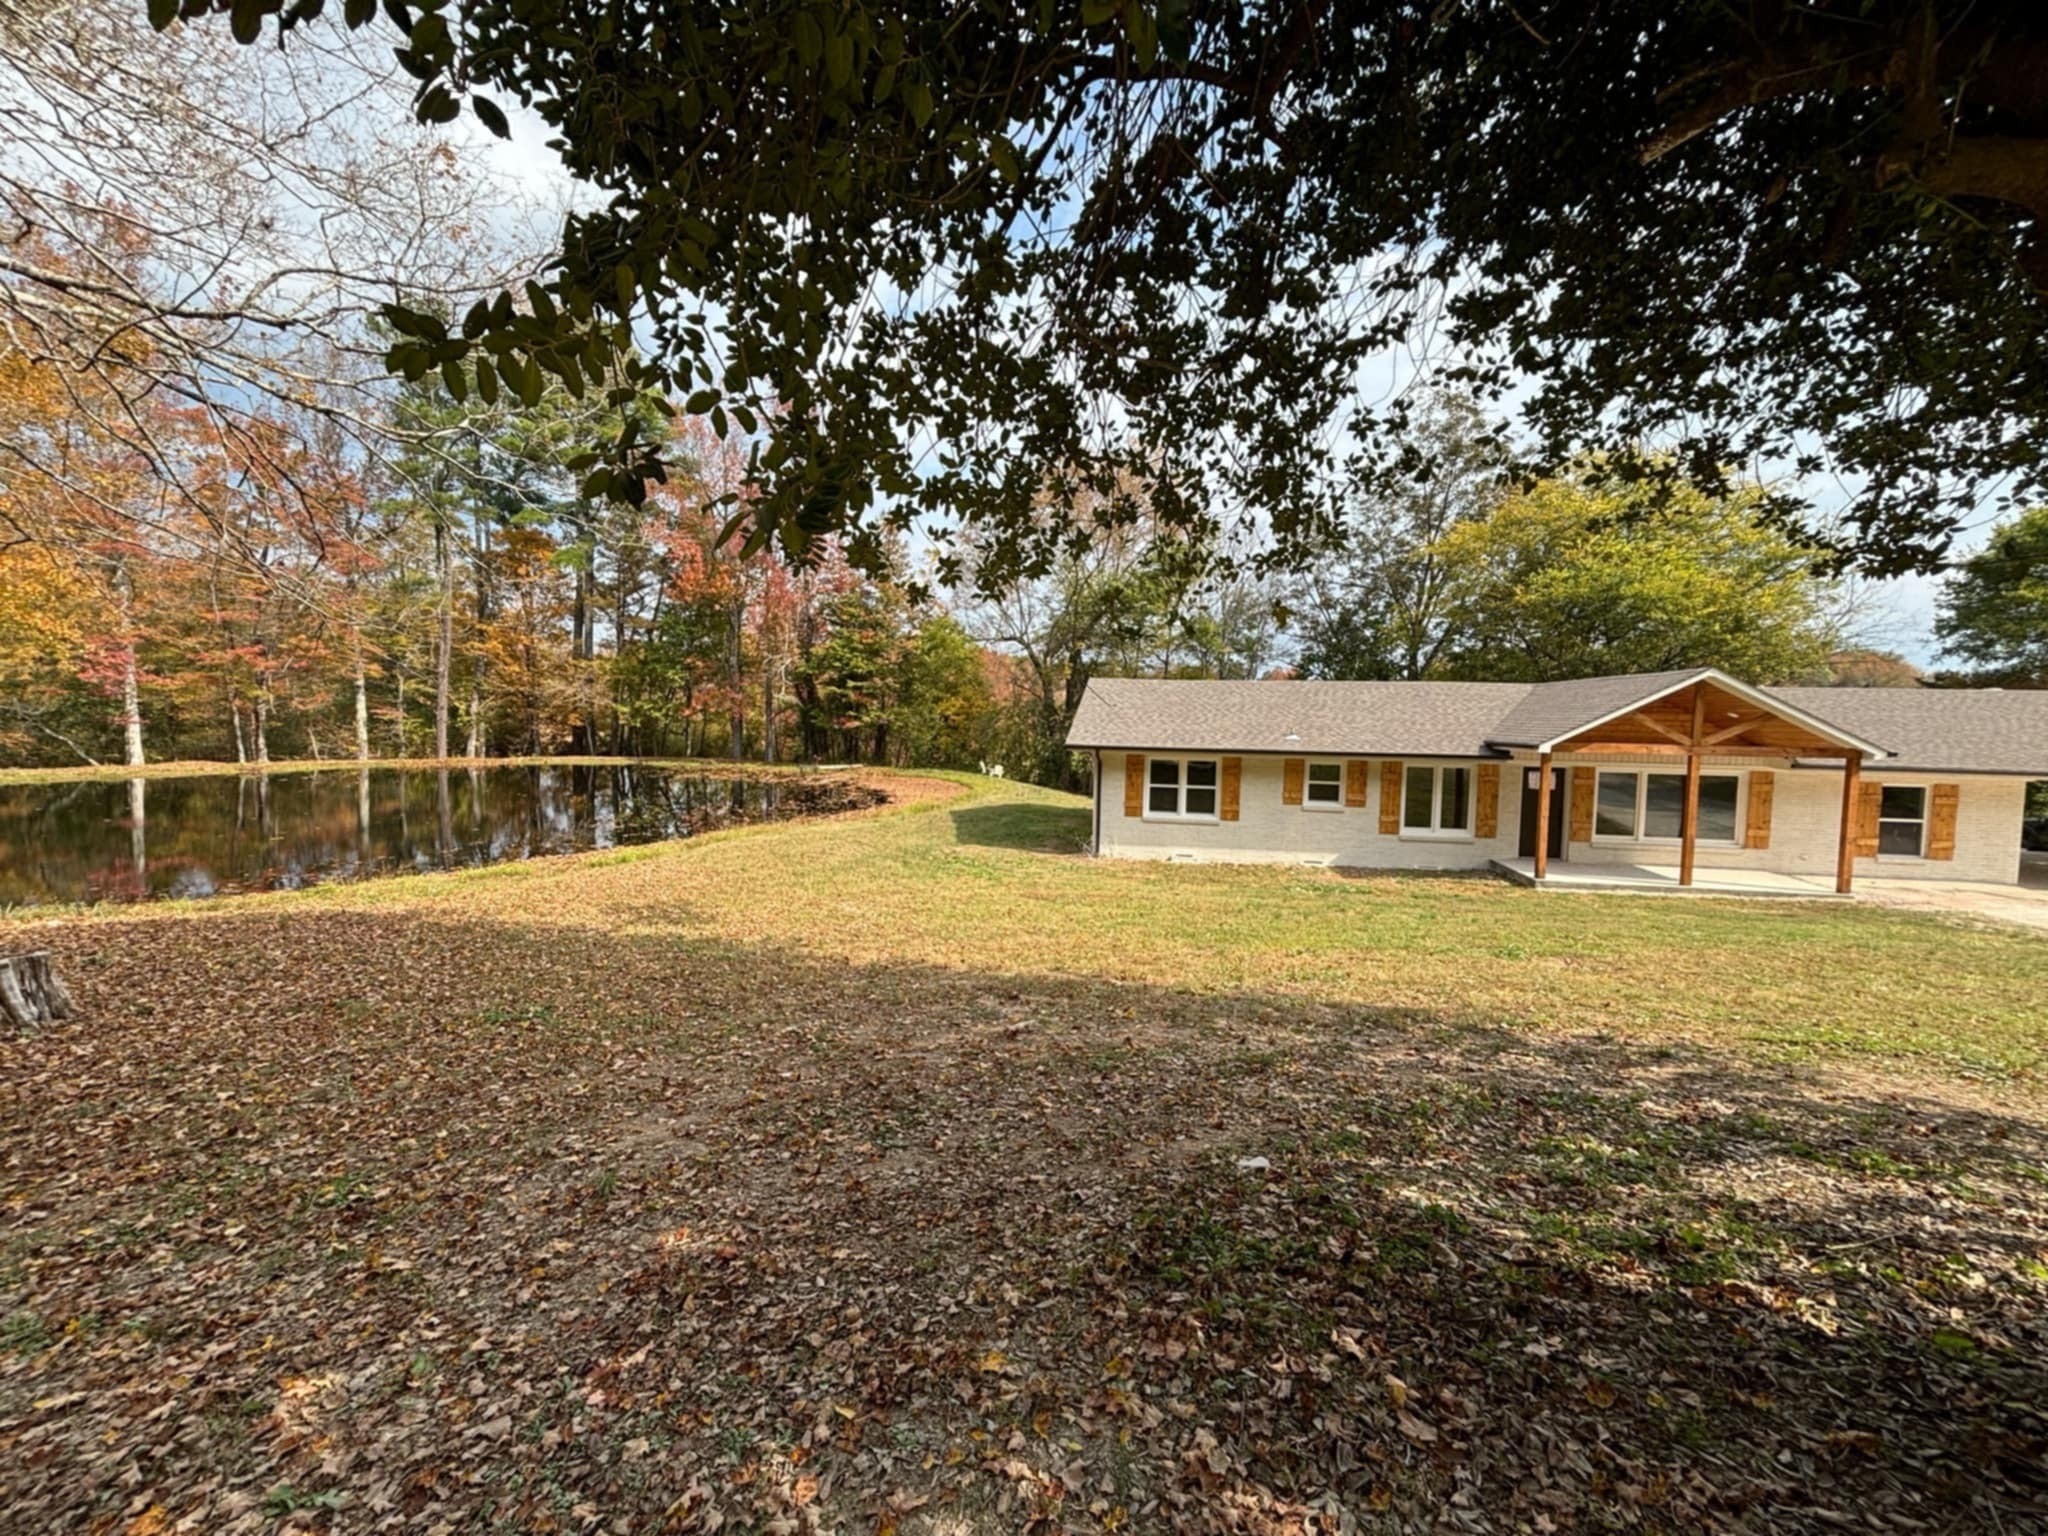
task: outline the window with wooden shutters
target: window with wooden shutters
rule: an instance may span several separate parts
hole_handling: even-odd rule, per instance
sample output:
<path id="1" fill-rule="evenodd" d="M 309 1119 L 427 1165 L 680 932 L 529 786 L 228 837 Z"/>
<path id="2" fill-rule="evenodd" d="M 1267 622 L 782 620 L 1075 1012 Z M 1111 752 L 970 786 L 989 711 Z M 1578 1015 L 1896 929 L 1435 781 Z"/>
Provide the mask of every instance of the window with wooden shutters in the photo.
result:
<path id="1" fill-rule="evenodd" d="M 1767 850 L 1770 844 L 1774 791 L 1774 773 L 1760 770 L 1750 772 L 1744 838 L 1744 847 L 1756 850 Z"/>
<path id="2" fill-rule="evenodd" d="M 1367 804 L 1368 786 L 1368 764 L 1362 759 L 1351 759 L 1346 762 L 1345 805 L 1351 808 L 1362 808 Z"/>
<path id="3" fill-rule="evenodd" d="M 1404 775 L 1403 763 L 1397 759 L 1382 762 L 1380 774 L 1380 807 L 1378 825 L 1379 833 L 1384 836 L 1398 836 L 1400 829 L 1402 790 Z"/>
<path id="4" fill-rule="evenodd" d="M 1238 757 L 1226 757 L 1221 760 L 1221 820 L 1232 822 L 1239 820 L 1242 776 L 1242 759 Z"/>
<path id="5" fill-rule="evenodd" d="M 1951 782 L 1932 785 L 1924 856 L 1930 860 L 1953 860 L 1955 854 L 1959 805 L 1959 786 Z"/>
<path id="6" fill-rule="evenodd" d="M 1404 772 L 1400 834 L 1404 837 L 1471 836 L 1473 770 L 1463 766 L 1408 765 Z"/>
<path id="7" fill-rule="evenodd" d="M 1595 769 L 1581 766 L 1570 769 L 1569 808 L 1569 841 L 1583 843 L 1592 841 L 1594 826 Z"/>
<path id="8" fill-rule="evenodd" d="M 1154 756 L 1146 764 L 1144 814 L 1149 820 L 1219 821 L 1220 761 L 1212 758 L 1175 758 Z"/>
<path id="9" fill-rule="evenodd" d="M 1880 857 L 1922 857 L 1926 848 L 1928 817 L 1928 793 L 1924 786 L 1885 784 L 1879 790 L 1878 853 Z"/>
<path id="10" fill-rule="evenodd" d="M 1145 779 L 1145 757 L 1141 754 L 1128 754 L 1125 759 L 1124 784 L 1124 813 L 1126 817 L 1136 818 L 1142 816 Z"/>
<path id="11" fill-rule="evenodd" d="M 1307 808 L 1340 809 L 1342 804 L 1342 765 L 1335 760 L 1308 761 L 1306 768 L 1304 803 Z"/>
<path id="12" fill-rule="evenodd" d="M 1298 806 L 1302 804 L 1305 769 L 1305 760 L 1298 758 L 1286 758 L 1283 765 L 1283 805 Z"/>
<path id="13" fill-rule="evenodd" d="M 1497 837 L 1501 774 L 1499 764 L 1486 763 L 1477 768 L 1477 796 L 1475 836 L 1481 839 Z"/>

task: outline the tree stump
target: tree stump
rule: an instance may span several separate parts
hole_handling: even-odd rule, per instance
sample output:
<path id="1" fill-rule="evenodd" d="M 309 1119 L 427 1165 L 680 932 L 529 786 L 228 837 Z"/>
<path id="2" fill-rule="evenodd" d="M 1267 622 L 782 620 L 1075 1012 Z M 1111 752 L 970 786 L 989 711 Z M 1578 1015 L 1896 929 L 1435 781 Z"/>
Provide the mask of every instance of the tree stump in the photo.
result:
<path id="1" fill-rule="evenodd" d="M 0 1013 L 19 1028 L 31 1028 L 70 1017 L 73 1005 L 68 992 L 51 967 L 48 951 L 38 951 L 0 959 Z"/>

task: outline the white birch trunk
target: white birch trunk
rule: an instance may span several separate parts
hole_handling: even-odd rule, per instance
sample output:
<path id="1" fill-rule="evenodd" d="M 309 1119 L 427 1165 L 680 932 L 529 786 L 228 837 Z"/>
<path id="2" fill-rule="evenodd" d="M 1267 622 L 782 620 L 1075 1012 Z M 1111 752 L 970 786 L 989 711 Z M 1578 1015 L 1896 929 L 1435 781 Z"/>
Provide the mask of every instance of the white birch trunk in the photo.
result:
<path id="1" fill-rule="evenodd" d="M 355 658 L 353 682 L 354 690 L 354 720 L 357 758 L 361 761 L 367 761 L 371 754 L 366 672 L 360 653 Z"/>
<path id="2" fill-rule="evenodd" d="M 123 649 L 122 713 L 124 733 L 124 762 L 127 766 L 142 767 L 146 762 L 139 691 L 139 678 L 134 644 L 131 638 Z"/>

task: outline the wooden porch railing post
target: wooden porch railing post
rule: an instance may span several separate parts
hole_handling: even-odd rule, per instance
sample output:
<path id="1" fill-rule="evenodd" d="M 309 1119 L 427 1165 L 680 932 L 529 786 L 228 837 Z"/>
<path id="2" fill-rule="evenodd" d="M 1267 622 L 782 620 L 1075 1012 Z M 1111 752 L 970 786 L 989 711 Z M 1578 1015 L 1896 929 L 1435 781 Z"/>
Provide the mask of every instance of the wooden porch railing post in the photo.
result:
<path id="1" fill-rule="evenodd" d="M 1539 782 L 1537 812 L 1538 823 L 1534 859 L 1534 875 L 1537 880 L 1544 879 L 1547 873 L 1549 830 L 1552 789 L 1551 753 L 1545 752 L 1539 755 Z"/>

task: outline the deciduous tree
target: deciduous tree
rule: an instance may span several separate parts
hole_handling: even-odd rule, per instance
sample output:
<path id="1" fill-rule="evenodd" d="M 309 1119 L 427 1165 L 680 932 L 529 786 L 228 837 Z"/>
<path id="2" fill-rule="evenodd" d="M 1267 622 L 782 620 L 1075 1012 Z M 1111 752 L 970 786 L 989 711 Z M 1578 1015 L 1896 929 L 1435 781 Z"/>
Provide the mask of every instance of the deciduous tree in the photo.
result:
<path id="1" fill-rule="evenodd" d="M 1481 680 L 1549 680 L 1708 665 L 1760 684 L 1822 680 L 1835 642 L 1813 549 L 1794 543 L 1761 514 L 1761 487 L 1717 499 L 1687 488 L 1669 492 L 1647 485 L 1621 493 L 1592 476 L 1566 474 L 1509 495 L 1487 516 L 1457 523 L 1435 545 L 1449 584 L 1452 636 L 1438 665 L 1441 675 Z"/>
<path id="2" fill-rule="evenodd" d="M 620 0 L 597 17 L 572 0 L 385 6 L 349 0 L 350 24 L 390 28 L 429 124 L 472 110 L 503 130 L 499 96 L 531 106 L 602 201 L 565 219 L 557 275 L 451 325 L 414 315 L 388 361 L 412 378 L 440 369 L 580 383 L 652 338 L 644 379 L 764 434 L 748 516 L 795 554 L 835 531 L 863 564 L 880 558 L 873 525 L 934 511 L 982 529 L 977 564 L 990 577 L 1043 571 L 1090 499 L 1211 543 L 1217 531 L 1260 529 L 1303 564 L 1333 535 L 1354 485 L 1404 475 L 1399 430 L 1409 395 L 1365 387 L 1390 353 L 1517 406 L 1539 467 L 1645 442 L 1674 451 L 1633 468 L 1726 490 L 1725 465 L 1830 466 L 1852 486 L 1841 552 L 1875 573 L 1931 567 L 1984 494 L 2039 495 L 2048 427 L 2048 12 L 2032 0 L 1817 0 L 1799 5 L 1657 0 L 1258 0 L 1077 3 Z M 250 43 L 266 17 L 318 36 L 327 0 L 149 0 L 159 25 L 220 10 Z M 660 444 L 623 434 L 592 485 L 637 497 Z"/>
<path id="3" fill-rule="evenodd" d="M 2048 506 L 2029 510 L 1995 529 L 1981 551 L 1964 561 L 1940 593 L 1936 630 L 1945 652 L 1980 672 L 2024 686 L 2048 686 Z"/>

